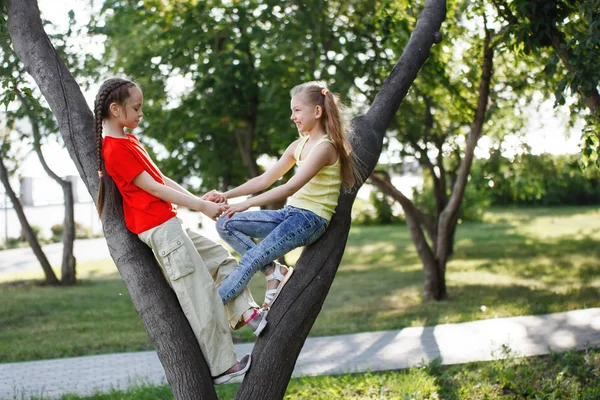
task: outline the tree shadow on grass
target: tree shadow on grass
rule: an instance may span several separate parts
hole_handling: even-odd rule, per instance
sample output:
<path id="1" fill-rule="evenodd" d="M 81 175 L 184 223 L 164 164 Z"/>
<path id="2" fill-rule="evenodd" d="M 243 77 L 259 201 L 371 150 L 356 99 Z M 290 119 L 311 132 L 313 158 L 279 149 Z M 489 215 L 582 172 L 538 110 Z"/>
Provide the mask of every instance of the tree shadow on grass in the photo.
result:
<path id="1" fill-rule="evenodd" d="M 540 217 L 568 217 L 576 215 L 590 215 L 598 213 L 598 206 L 570 206 L 548 207 L 533 206 L 529 207 L 525 206 L 517 206 L 519 207 L 493 208 L 486 212 L 493 218 L 498 218 L 496 222 L 506 222 L 510 221 L 529 222 Z M 510 218 L 501 216 L 504 214 L 510 214 Z"/>
<path id="2" fill-rule="evenodd" d="M 458 245 L 447 271 L 452 272 L 454 266 L 460 267 L 462 261 L 485 260 L 477 269 L 489 272 L 512 276 L 518 278 L 535 280 L 555 284 L 562 284 L 568 281 L 576 281 L 582 284 L 588 283 L 596 277 L 600 276 L 600 240 L 590 236 L 577 239 L 566 238 L 534 239 L 513 233 L 505 235 L 501 242 L 489 242 L 485 245 L 465 244 Z M 578 258 L 582 257 L 593 259 L 582 261 Z"/>

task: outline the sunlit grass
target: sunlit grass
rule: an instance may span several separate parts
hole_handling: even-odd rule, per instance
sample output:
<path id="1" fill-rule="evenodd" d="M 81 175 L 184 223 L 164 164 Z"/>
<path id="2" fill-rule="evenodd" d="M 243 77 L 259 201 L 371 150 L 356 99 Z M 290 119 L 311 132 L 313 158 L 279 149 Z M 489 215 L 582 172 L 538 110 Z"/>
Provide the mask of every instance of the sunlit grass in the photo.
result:
<path id="1" fill-rule="evenodd" d="M 444 400 L 486 399 L 490 400 L 509 399 L 600 399 L 600 350 L 589 350 L 577 352 L 569 352 L 539 357 L 520 358 L 505 347 L 500 360 L 451 366 L 441 366 L 438 359 L 430 364 L 398 371 L 376 373 L 372 372 L 333 376 L 307 377 L 291 379 L 284 400 L 381 399 Z M 126 391 L 116 390 L 87 397 L 70 395 L 62 396 L 60 400 L 142 400 L 173 399 L 171 392 L 167 386 L 152 387 L 142 385 Z M 240 384 L 230 384 L 216 387 L 219 400 L 233 400 Z M 47 400 L 42 397 L 36 400 Z"/>
<path id="2" fill-rule="evenodd" d="M 465 223 L 458 226 L 454 253 L 446 269 L 448 300 L 440 302 L 422 302 L 423 278 L 422 267 L 405 226 L 352 227 L 343 260 L 311 335 L 330 335 L 469 321 L 480 319 L 547 313 L 600 306 L 600 236 L 593 234 L 600 226 L 600 212 L 591 207 L 583 208 L 554 208 L 515 210 L 496 210 L 487 214 L 485 223 Z M 112 260 L 78 264 L 79 285 L 68 288 L 41 287 L 31 282 L 18 284 L 6 277 L 0 287 L 0 362 L 15 361 L 152 349 L 151 344 Z M 251 290 L 258 302 L 264 298 L 265 278 L 259 274 L 251 282 Z M 248 329 L 233 332 L 235 342 L 252 341 L 253 337 Z M 285 258 L 292 265 L 300 254 L 299 249 Z M 553 221 L 552 235 L 545 234 L 549 221 Z M 571 225 L 585 220 L 585 225 L 577 227 Z M 582 236 L 574 239 L 574 232 L 579 232 Z M 41 279 L 41 271 L 34 278 Z"/>

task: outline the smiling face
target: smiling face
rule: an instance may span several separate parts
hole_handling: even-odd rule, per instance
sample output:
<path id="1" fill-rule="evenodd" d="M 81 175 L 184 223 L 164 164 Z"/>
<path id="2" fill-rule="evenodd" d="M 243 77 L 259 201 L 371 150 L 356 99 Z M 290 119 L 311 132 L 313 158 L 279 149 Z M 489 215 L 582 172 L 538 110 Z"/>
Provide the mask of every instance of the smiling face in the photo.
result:
<path id="1" fill-rule="evenodd" d="M 133 129 L 137 127 L 141 118 L 143 115 L 142 109 L 143 101 L 143 95 L 141 91 L 138 87 L 134 86 L 129 89 L 129 98 L 121 105 L 115 103 L 111 104 L 111 111 L 116 118 L 120 126 L 126 128 Z"/>
<path id="2" fill-rule="evenodd" d="M 291 120 L 296 124 L 297 128 L 300 133 L 309 133 L 316 128 L 320 128 L 320 118 L 322 114 L 321 106 L 314 106 L 307 103 L 305 98 L 302 94 L 298 94 L 292 97 L 291 102 Z"/>

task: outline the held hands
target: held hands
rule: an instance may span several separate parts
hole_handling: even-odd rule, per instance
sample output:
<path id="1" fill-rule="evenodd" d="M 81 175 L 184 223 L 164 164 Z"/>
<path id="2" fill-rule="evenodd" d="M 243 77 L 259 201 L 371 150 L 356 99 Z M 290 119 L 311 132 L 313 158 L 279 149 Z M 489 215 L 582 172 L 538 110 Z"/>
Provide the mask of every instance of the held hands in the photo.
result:
<path id="1" fill-rule="evenodd" d="M 235 213 L 240 212 L 246 211 L 252 205 L 247 201 L 230 205 L 227 203 L 228 199 L 224 194 L 215 190 L 211 190 L 202 196 L 201 200 L 203 200 L 210 205 L 205 207 L 211 207 L 211 210 L 214 209 L 215 215 L 214 217 L 208 213 L 204 210 L 199 210 L 214 220 L 222 215 L 226 215 L 231 218 Z"/>
<path id="2" fill-rule="evenodd" d="M 205 200 L 216 203 L 227 203 L 227 199 L 224 195 L 224 194 L 213 189 L 202 196 L 202 199 Z"/>
<path id="3" fill-rule="evenodd" d="M 229 206 L 225 203 L 217 203 L 200 199 L 199 198 L 200 203 L 197 210 L 200 211 L 213 220 L 215 220 L 225 212 L 227 211 Z"/>
<path id="4" fill-rule="evenodd" d="M 232 217 L 235 213 L 240 212 L 246 211 L 251 205 L 247 202 L 249 201 L 246 201 L 242 202 L 226 206 L 229 207 L 225 210 L 225 214 L 229 217 Z"/>

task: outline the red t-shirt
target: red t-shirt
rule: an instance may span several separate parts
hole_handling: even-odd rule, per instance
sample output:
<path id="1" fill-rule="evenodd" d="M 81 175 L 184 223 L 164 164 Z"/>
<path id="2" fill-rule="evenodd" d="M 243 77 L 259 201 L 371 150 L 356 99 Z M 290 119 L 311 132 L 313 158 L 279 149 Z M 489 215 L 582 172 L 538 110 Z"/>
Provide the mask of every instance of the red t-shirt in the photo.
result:
<path id="1" fill-rule="evenodd" d="M 115 182 L 123 198 L 124 219 L 127 227 L 131 232 L 138 234 L 159 225 L 177 215 L 175 206 L 154 196 L 133 183 L 134 178 L 145 170 L 156 181 L 164 186 L 165 182 L 162 175 L 144 148 L 135 136 L 128 134 L 126 138 L 105 137 L 103 141 L 103 155 L 106 171 Z"/>

